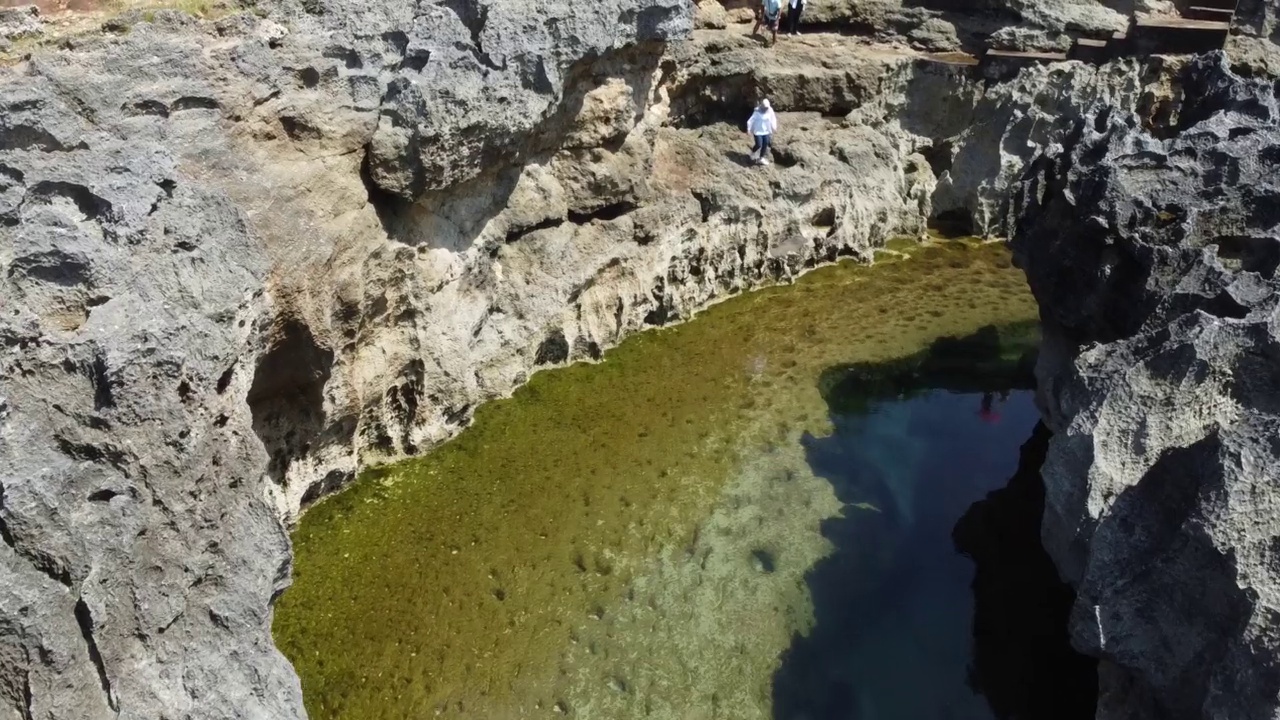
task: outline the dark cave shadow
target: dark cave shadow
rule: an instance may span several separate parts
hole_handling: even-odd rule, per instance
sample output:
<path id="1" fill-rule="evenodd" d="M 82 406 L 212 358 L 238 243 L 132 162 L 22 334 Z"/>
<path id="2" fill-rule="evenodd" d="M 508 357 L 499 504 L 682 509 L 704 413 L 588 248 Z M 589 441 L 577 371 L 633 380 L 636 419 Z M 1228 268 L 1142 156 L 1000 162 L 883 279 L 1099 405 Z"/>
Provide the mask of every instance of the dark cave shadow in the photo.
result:
<path id="1" fill-rule="evenodd" d="M 1038 324 L 1033 321 L 1002 326 L 987 325 L 967 336 L 938 338 L 925 350 L 913 356 L 885 363 L 863 363 L 833 366 L 822 373 L 819 379 L 819 389 L 832 416 L 866 413 L 874 403 L 905 398 L 937 390 L 959 393 L 982 393 L 1016 389 L 1029 390 L 1034 388 L 1034 368 L 1039 335 Z"/>
<path id="2" fill-rule="evenodd" d="M 850 453 L 859 454 L 858 420 L 880 410 L 886 402 L 918 398 L 927 405 L 937 393 L 980 394 L 985 410 L 993 395 L 1034 388 L 1033 366 L 1038 332 L 1034 323 L 1000 327 L 988 326 L 966 337 L 941 338 L 919 355 L 889 363 L 836 366 L 823 373 L 819 383 L 836 431 L 826 438 L 804 437 L 806 456 L 815 475 L 828 481 L 846 511 L 821 523 L 821 532 L 834 549 L 805 575 L 813 606 L 814 624 L 808 635 L 796 635 L 773 677 L 772 717 L 776 720 L 872 720 L 868 697 L 862 699 L 853 668 L 865 668 L 868 643 L 884 642 L 880 628 L 901 608 L 937 587 L 933 574 L 945 570 L 919 561 L 919 543 L 950 548 L 953 514 L 941 520 L 935 512 L 901 507 L 889 476 L 867 462 L 851 461 Z M 971 532 L 963 549 L 984 563 L 974 605 L 983 623 L 976 622 L 971 677 L 955 676 L 956 686 L 991 693 L 989 705 L 998 718 L 1070 718 L 1086 716 L 1050 712 L 1037 715 L 1001 714 L 1004 708 L 1022 708 L 1027 704 L 1015 694 L 1025 668 L 1001 664 L 1011 633 L 1015 638 L 1031 619 L 1042 623 L 1032 643 L 1051 641 L 1065 647 L 1066 615 L 1059 601 L 1051 619 L 1035 617 L 1035 608 L 1015 618 L 1019 624 L 1002 627 L 990 614 L 1004 596 L 983 593 L 986 588 L 1007 589 L 1023 569 L 1007 558 L 971 550 L 982 536 Z M 1076 705 L 1090 707 L 1097 689 L 1066 683 L 1060 693 L 1087 698 Z M 974 718 L 974 709 L 946 709 L 931 717 L 962 719 Z M 945 473 L 949 458 L 934 458 L 919 467 L 931 474 Z M 1027 528 L 1027 507 L 1015 504 L 1011 521 L 1021 530 Z M 1030 512 L 1031 540 L 1019 540 L 1038 550 L 1038 512 Z M 1025 590 L 1031 598 L 1039 590 L 1046 566 L 1035 566 L 1035 587 Z M 931 514 L 930 521 L 912 522 L 909 513 Z M 965 626 L 949 620 L 949 626 L 966 635 Z M 921 683 L 929 683 L 928 669 L 921 668 Z M 914 504 L 926 507 L 936 503 L 918 499 Z M 874 720 L 906 716 L 876 714 Z M 1030 472 L 1038 479 L 1038 458 Z M 961 400 L 952 396 L 950 413 Z M 1050 563 L 1047 576 L 1058 582 Z M 1068 706 L 1056 699 L 1050 705 Z"/>
<path id="3" fill-rule="evenodd" d="M 1040 472 L 1051 435 L 1041 422 L 1021 449 L 1018 469 L 1007 485 L 972 505 L 952 532 L 957 551 L 973 560 L 975 567 L 973 586 L 975 602 L 973 625 L 974 646 L 969 681 L 974 690 L 984 695 L 997 719 L 1087 720 L 1094 717 L 1097 694 L 1097 662 L 1072 650 L 1066 626 L 1075 594 L 1060 578 L 1040 539 L 1040 523 L 1046 498 Z"/>

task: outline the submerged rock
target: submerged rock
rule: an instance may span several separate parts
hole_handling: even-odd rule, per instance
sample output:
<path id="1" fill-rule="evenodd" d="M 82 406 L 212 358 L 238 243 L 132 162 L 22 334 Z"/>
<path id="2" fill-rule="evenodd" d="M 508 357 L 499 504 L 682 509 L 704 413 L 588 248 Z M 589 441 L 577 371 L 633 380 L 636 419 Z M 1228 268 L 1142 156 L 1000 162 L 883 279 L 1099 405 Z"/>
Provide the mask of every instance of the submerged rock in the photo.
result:
<path id="1" fill-rule="evenodd" d="M 1038 370 L 1041 401 L 1054 435 L 1043 471 L 1047 490 L 1043 540 L 1062 574 L 1078 591 L 1071 628 L 1075 646 L 1102 659 L 1099 717 L 1271 718 L 1280 706 L 1280 642 L 1275 634 L 1280 592 L 1275 553 L 1280 527 L 1277 486 L 1280 481 L 1280 369 L 1279 187 L 1280 115 L 1272 82 L 1236 77 L 1221 56 L 1197 60 L 1180 80 L 1186 96 L 1177 124 L 1157 134 L 1133 113 L 1100 104 L 1084 115 L 1065 142 L 1034 161 L 1022 188 L 1015 250 L 1041 305 L 1046 339 Z"/>

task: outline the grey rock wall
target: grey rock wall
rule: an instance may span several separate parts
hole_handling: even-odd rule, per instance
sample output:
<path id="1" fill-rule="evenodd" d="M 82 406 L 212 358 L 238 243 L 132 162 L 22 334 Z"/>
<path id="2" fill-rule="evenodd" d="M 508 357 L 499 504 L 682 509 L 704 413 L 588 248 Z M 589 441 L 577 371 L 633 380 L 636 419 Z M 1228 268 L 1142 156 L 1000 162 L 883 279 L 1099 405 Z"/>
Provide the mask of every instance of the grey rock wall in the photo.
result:
<path id="1" fill-rule="evenodd" d="M 155 142 L 125 138 L 91 125 L 38 79 L 17 78 L 5 84 L 0 109 L 5 151 L 0 154 L 0 264 L 4 269 L 0 331 L 0 564 L 0 713 L 13 718 L 297 717 L 300 697 L 297 680 L 269 641 L 269 599 L 288 583 L 288 540 L 274 513 L 253 488 L 264 456 L 239 399 L 244 389 L 225 373 L 246 350 L 245 318 L 252 317 L 269 265 L 228 196 L 194 182 L 179 171 L 175 157 Z"/>
<path id="2" fill-rule="evenodd" d="M 1186 95 L 1177 124 L 1155 135 L 1130 111 L 1100 103 L 1082 117 L 1064 142 L 1032 162 L 1019 196 L 1016 253 L 1042 306 L 1047 342 L 1039 369 L 1041 399 L 1054 435 L 1044 469 L 1047 498 L 1042 538 L 1060 570 L 1078 591 L 1071 627 L 1075 645 L 1104 660 L 1099 718 L 1273 718 L 1280 706 L 1280 666 L 1276 626 L 1280 587 L 1275 555 L 1280 529 L 1276 490 L 1280 483 L 1280 357 L 1277 267 L 1280 263 L 1280 198 L 1276 171 L 1280 158 L 1280 115 L 1272 82 L 1237 78 L 1219 56 L 1190 65 L 1181 81 Z"/>
<path id="3" fill-rule="evenodd" d="M 292 435 L 323 424 L 323 396 L 339 344 L 326 323 L 308 324 L 334 301 L 325 273 L 341 253 L 390 243 L 368 196 L 380 188 L 360 176 L 366 148 L 376 148 L 384 111 L 393 113 L 395 88 L 414 84 L 433 62 L 441 66 L 432 83 L 471 95 L 466 111 L 425 119 L 433 139 L 477 133 L 477 123 L 508 123 L 516 133 L 533 130 L 566 94 L 561 73 L 570 62 L 681 34 L 689 13 L 677 4 L 593 3 L 594 15 L 566 19 L 567 7 L 515 8 L 503 6 L 475 33 L 460 21 L 412 24 L 416 3 L 380 3 L 368 9 L 346 4 L 263 20 L 242 14 L 206 26 L 172 12 L 122 17 L 117 35 L 89 37 L 0 71 L 0 500 L 0 718 L 287 718 L 304 716 L 297 679 L 270 641 L 271 602 L 288 584 L 291 558 L 281 513 L 270 495 L 271 450 L 301 451 Z M 449 171 L 464 177 L 493 152 L 480 137 Z M 537 83 L 520 85 L 529 53 L 555 60 Z M 496 69 L 477 60 L 486 41 Z M 474 3 L 455 12 L 485 14 Z"/>

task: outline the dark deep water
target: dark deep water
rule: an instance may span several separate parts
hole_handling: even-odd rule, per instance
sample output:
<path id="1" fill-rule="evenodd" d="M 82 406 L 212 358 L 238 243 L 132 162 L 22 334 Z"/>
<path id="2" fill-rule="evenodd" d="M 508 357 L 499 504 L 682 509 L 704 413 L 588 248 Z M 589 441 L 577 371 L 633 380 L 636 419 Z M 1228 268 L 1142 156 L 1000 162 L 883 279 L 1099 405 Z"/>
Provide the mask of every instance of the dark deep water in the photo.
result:
<path id="1" fill-rule="evenodd" d="M 916 360 L 892 365 L 832 368 L 822 379 L 834 431 L 825 438 L 805 437 L 807 458 L 815 474 L 829 481 L 846 510 L 821 526 L 835 550 L 805 577 L 814 603 L 815 626 L 807 636 L 796 636 L 774 678 L 773 711 L 774 720 L 956 720 L 1092 718 L 1096 694 L 1095 665 L 1070 650 L 1065 625 L 1072 599 L 1040 545 L 1038 529 L 1044 501 L 1039 471 L 1049 434 L 1038 422 L 1026 357 L 1012 358 L 993 328 L 967 338 L 942 340 Z"/>

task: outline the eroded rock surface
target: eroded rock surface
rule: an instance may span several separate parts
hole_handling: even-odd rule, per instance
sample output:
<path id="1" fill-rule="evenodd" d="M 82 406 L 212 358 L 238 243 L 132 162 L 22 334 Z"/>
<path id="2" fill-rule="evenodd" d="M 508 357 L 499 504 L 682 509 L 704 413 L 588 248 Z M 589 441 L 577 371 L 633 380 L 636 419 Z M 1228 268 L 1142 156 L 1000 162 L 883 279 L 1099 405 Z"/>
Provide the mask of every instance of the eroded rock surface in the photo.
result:
<path id="1" fill-rule="evenodd" d="M 1038 159 L 1022 188 L 1016 249 L 1042 307 L 1047 345 L 1039 367 L 1041 398 L 1054 435 L 1044 469 L 1047 492 L 1043 539 L 1061 572 L 1078 590 L 1071 629 L 1076 646 L 1103 659 L 1099 718 L 1272 718 L 1280 704 L 1280 666 L 1276 628 L 1280 588 L 1275 555 L 1280 526 L 1275 487 L 1280 480 L 1280 356 L 1277 267 L 1280 263 L 1278 164 L 1280 160 L 1280 110 L 1272 82 L 1237 78 L 1219 57 L 1191 65 L 1182 80 L 1186 98 L 1176 123 L 1154 136 L 1134 114 L 1101 104 L 1085 114 L 1067 140 Z"/>

